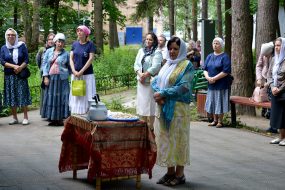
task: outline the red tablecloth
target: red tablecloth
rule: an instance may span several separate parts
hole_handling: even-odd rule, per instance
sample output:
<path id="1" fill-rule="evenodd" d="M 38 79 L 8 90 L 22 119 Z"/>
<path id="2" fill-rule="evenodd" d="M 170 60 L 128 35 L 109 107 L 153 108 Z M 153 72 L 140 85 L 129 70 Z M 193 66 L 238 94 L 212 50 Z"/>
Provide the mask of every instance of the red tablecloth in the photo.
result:
<path id="1" fill-rule="evenodd" d="M 59 171 L 62 172 L 72 170 L 88 169 L 88 180 L 92 180 L 97 177 L 105 178 L 109 178 L 121 176 L 126 176 L 137 175 L 145 173 L 152 177 L 152 169 L 155 163 L 156 157 L 156 146 L 153 132 L 149 130 L 145 122 L 140 121 L 134 122 L 95 121 L 91 122 L 87 121 L 84 117 L 78 116 L 70 116 L 65 122 L 65 127 L 61 137 L 62 143 L 63 141 L 59 163 Z"/>

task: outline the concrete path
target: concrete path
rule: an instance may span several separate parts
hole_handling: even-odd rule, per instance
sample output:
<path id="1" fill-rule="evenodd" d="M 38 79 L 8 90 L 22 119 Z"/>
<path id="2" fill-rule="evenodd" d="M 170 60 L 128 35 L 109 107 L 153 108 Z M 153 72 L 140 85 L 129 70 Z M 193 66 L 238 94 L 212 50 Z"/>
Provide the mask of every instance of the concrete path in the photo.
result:
<path id="1" fill-rule="evenodd" d="M 251 190 L 264 189 L 277 190 L 284 189 L 285 183 L 284 177 L 285 173 L 284 165 L 285 151 L 285 147 L 281 147 L 277 145 L 270 145 L 269 142 L 272 138 L 243 130 L 231 128 L 223 128 L 219 129 L 207 126 L 206 122 L 192 122 L 191 127 L 191 136 L 190 140 L 191 148 L 191 166 L 186 167 L 185 173 L 187 178 L 187 184 L 175 187 L 175 189 L 187 190 L 191 189 L 200 190 L 211 190 L 215 189 L 220 190 L 238 189 Z M 61 146 L 60 137 L 64 127 L 53 127 L 47 126 L 47 122 L 40 119 L 38 110 L 35 111 L 30 111 L 30 125 L 24 127 L 20 124 L 11 126 L 7 125 L 11 118 L 0 118 L 0 190 L 72 190 L 95 189 L 95 183 L 88 183 L 86 179 L 87 175 L 87 170 L 82 170 L 78 172 L 78 180 L 72 180 L 72 172 L 58 173 L 58 163 Z M 155 166 L 153 170 L 153 178 L 149 180 L 147 175 L 142 175 L 142 189 L 148 190 L 173 189 L 155 183 L 165 172 L 164 168 Z M 130 190 L 135 189 L 135 180 L 122 180 L 124 181 L 104 182 L 102 185 L 102 190 Z M 19 118 L 22 119 L 22 114 L 19 114 Z"/>

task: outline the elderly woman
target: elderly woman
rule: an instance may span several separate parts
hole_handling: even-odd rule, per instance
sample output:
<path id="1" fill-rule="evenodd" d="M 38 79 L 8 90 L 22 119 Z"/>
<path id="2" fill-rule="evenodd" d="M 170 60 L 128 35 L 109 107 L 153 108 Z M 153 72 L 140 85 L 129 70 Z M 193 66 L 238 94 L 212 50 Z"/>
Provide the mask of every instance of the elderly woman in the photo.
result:
<path id="1" fill-rule="evenodd" d="M 272 93 L 271 102 L 272 107 L 271 108 L 270 126 L 275 127 L 273 128 L 279 129 L 280 135 L 278 138 L 274 139 L 269 143 L 274 144 L 278 144 L 281 146 L 285 146 L 285 38 L 277 38 L 275 41 L 275 55 L 271 61 L 268 73 L 268 84 L 270 85 Z"/>
<path id="2" fill-rule="evenodd" d="M 261 88 L 262 92 L 266 92 L 268 96 L 267 97 L 267 98 L 270 102 L 272 94 L 270 88 L 268 88 L 267 78 L 270 62 L 273 56 L 274 52 L 274 44 L 273 42 L 269 42 L 267 43 L 263 43 L 261 46 L 260 54 L 258 60 L 256 64 L 256 86 L 262 87 Z M 261 115 L 269 119 L 271 110 L 266 108 L 262 108 L 262 110 Z M 274 128 L 270 126 L 267 130 L 267 132 L 276 133 L 278 133 L 278 131 Z"/>
<path id="3" fill-rule="evenodd" d="M 210 126 L 215 126 L 218 128 L 223 127 L 223 115 L 229 111 L 229 106 L 230 88 L 231 80 L 230 76 L 231 70 L 231 62 L 229 57 L 223 50 L 224 43 L 222 39 L 217 36 L 213 41 L 212 45 L 214 52 L 208 55 L 205 62 L 204 67 L 204 75 L 208 82 L 208 90 L 206 100 L 205 109 L 209 114 L 213 116 L 214 121 L 208 125 Z"/>
<path id="4" fill-rule="evenodd" d="M 43 68 L 43 72 L 44 84 L 46 85 L 43 102 L 41 116 L 48 119 L 50 121 L 49 126 L 63 126 L 63 119 L 67 118 L 70 114 L 69 113 L 69 94 L 70 88 L 68 79 L 70 72 L 69 58 L 69 54 L 64 50 L 65 38 L 65 34 L 59 33 L 55 35 L 53 40 L 55 44 L 55 47 L 50 48 L 45 52 L 43 62 L 44 67 Z"/>
<path id="5" fill-rule="evenodd" d="M 4 67 L 4 105 L 12 107 L 12 114 L 13 118 L 9 124 L 12 125 L 18 123 L 17 111 L 17 107 L 23 107 L 24 117 L 22 124 L 25 125 L 29 124 L 28 115 L 28 108 L 27 106 L 32 104 L 27 78 L 20 78 L 18 74 L 27 66 L 28 62 L 28 51 L 26 46 L 23 41 L 18 41 L 18 36 L 17 32 L 13 29 L 9 28 L 5 33 L 6 44 L 1 47 L 1 63 Z"/>
<path id="6" fill-rule="evenodd" d="M 188 44 L 187 51 L 187 59 L 191 61 L 193 65 L 196 70 L 200 68 L 200 64 L 201 56 L 200 52 L 196 47 L 196 43 L 192 40 L 190 40 Z"/>
<path id="7" fill-rule="evenodd" d="M 86 96 L 74 96 L 70 92 L 70 99 L 69 106 L 72 114 L 83 114 L 87 113 L 89 107 L 88 102 L 95 96 L 96 92 L 95 77 L 94 75 L 92 63 L 94 59 L 96 48 L 92 41 L 89 40 L 89 36 L 91 32 L 87 26 L 82 25 L 77 27 L 76 33 L 77 33 L 78 40 L 73 43 L 70 53 L 70 66 L 72 71 L 71 80 L 72 81 L 80 78 L 86 81 Z"/>
<path id="8" fill-rule="evenodd" d="M 154 133 L 155 131 L 157 148 L 157 164 L 163 167 L 167 167 L 167 173 L 156 182 L 163 185 L 173 186 L 185 183 L 186 179 L 184 173 L 184 165 L 190 165 L 190 149 L 189 145 L 190 139 L 190 107 L 189 105 L 191 101 L 192 91 L 191 82 L 194 75 L 194 68 L 191 62 L 185 59 L 187 54 L 186 46 L 183 40 L 177 37 L 172 37 L 168 42 L 167 46 L 168 52 L 168 56 L 167 61 L 160 71 L 157 77 L 155 77 L 152 83 L 152 87 L 154 91 L 154 97 L 157 104 L 157 108 Z"/>
<path id="9" fill-rule="evenodd" d="M 153 130 L 153 124 L 155 116 L 155 102 L 153 98 L 153 92 L 150 85 L 150 78 L 156 75 L 159 71 L 161 67 L 162 59 L 162 52 L 157 49 L 158 45 L 158 41 L 157 36 L 153 33 L 147 33 L 143 47 L 143 48 L 139 49 L 134 65 L 134 71 L 136 72 L 138 81 L 137 86 L 137 105 L 136 109 L 137 113 L 142 119 L 148 123 L 149 128 Z"/>

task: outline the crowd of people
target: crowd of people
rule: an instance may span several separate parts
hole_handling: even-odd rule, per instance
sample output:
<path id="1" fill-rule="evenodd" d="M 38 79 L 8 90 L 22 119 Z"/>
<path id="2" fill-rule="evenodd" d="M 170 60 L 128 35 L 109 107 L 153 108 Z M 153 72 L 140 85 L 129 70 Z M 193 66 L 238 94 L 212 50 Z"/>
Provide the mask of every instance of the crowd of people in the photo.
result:
<path id="1" fill-rule="evenodd" d="M 203 69 L 205 78 L 208 82 L 208 88 L 205 106 L 205 110 L 214 120 L 207 125 L 219 128 L 224 127 L 223 120 L 223 115 L 229 111 L 229 102 L 231 90 L 231 61 L 229 56 L 223 51 L 224 43 L 223 39 L 219 37 L 214 38 L 212 42 L 213 52 L 206 57 L 202 67 L 200 63 L 201 59 L 201 50 L 200 41 L 195 42 L 190 40 L 187 47 L 185 42 L 181 38 L 174 36 L 167 42 L 165 35 L 157 35 L 152 32 L 146 34 L 143 45 L 138 51 L 134 64 L 134 71 L 137 76 L 137 99 L 136 110 L 141 119 L 147 123 L 150 130 L 154 132 L 157 146 L 157 165 L 168 168 L 166 172 L 156 183 L 172 187 L 186 182 L 184 167 L 190 164 L 190 148 L 189 144 L 190 132 L 190 105 L 192 94 L 192 80 L 196 69 Z M 50 126 L 63 126 L 63 120 L 73 114 L 85 114 L 88 110 L 88 103 L 96 93 L 96 83 L 92 65 L 96 49 L 95 45 L 89 40 L 90 30 L 87 26 L 81 25 L 76 28 L 77 39 L 72 45 L 70 53 L 65 50 L 66 37 L 63 33 L 51 34 L 47 36 L 45 47 L 40 49 L 37 55 L 36 60 L 41 73 L 42 83 L 40 116 L 48 121 Z M 273 42 L 263 45 L 256 69 L 256 85 L 268 88 L 272 104 L 270 123 L 272 129 L 279 130 L 280 136 L 269 143 L 285 146 L 285 109 L 284 105 L 285 99 L 285 38 L 278 38 Z M 6 44 L 1 47 L 1 63 L 4 67 L 4 105 L 11 107 L 12 111 L 12 119 L 9 125 L 18 124 L 17 108 L 22 106 L 24 114 L 23 125 L 29 124 L 27 106 L 32 104 L 27 78 L 23 78 L 19 75 L 29 64 L 28 51 L 24 42 L 18 40 L 18 33 L 10 27 L 5 34 Z M 86 80 L 86 94 L 82 96 L 73 96 L 68 78 L 71 78 L 71 83 L 76 80 Z"/>
<path id="2" fill-rule="evenodd" d="M 47 120 L 50 126 L 63 126 L 63 120 L 70 116 L 70 114 L 85 114 L 88 110 L 88 103 L 96 93 L 95 77 L 93 71 L 92 63 L 94 59 L 96 48 L 92 41 L 89 40 L 90 30 L 87 26 L 82 25 L 77 27 L 76 32 L 78 38 L 72 45 L 71 51 L 67 52 L 64 48 L 65 46 L 66 38 L 63 33 L 59 33 L 55 34 L 51 33 L 47 36 L 45 47 L 40 48 L 36 56 L 36 62 L 40 70 L 40 76 L 42 80 L 41 88 L 40 113 L 41 117 Z M 24 71 L 29 63 L 28 50 L 24 42 L 18 40 L 18 33 L 12 28 L 8 28 L 5 34 L 6 44 L 1 47 L 1 52 L 0 61 L 4 68 L 4 106 L 11 107 L 12 113 L 12 120 L 8 123 L 11 125 L 18 124 L 17 108 L 21 107 L 24 113 L 24 117 L 22 121 L 23 125 L 29 125 L 28 112 L 28 105 L 32 104 L 29 86 L 27 77 L 22 77 Z M 85 80 L 87 85 L 86 90 L 86 95 L 82 96 L 73 96 L 70 89 L 69 78 L 72 80 Z"/>

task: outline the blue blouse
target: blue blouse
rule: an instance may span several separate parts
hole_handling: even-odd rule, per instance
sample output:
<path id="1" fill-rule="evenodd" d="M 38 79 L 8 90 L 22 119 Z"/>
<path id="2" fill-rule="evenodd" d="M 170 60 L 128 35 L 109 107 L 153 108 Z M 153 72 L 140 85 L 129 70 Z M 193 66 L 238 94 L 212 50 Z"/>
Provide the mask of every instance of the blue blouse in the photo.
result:
<path id="1" fill-rule="evenodd" d="M 5 66 L 5 65 L 6 62 L 17 65 L 16 64 L 13 60 L 13 54 L 12 56 L 13 49 L 8 49 L 5 44 L 1 48 L 0 57 L 0 61 L 3 66 Z M 22 44 L 22 45 L 18 47 L 18 65 L 21 65 L 24 61 L 27 65 L 29 61 L 28 56 L 28 50 L 25 44 Z M 5 75 L 10 75 L 15 74 L 14 69 L 12 68 L 8 68 L 4 67 L 4 70 Z"/>
<path id="2" fill-rule="evenodd" d="M 225 53 L 223 53 L 219 55 L 214 55 L 214 53 L 212 53 L 207 56 L 204 66 L 204 70 L 208 72 L 209 77 L 213 77 L 222 72 L 229 74 L 231 73 L 231 61 L 229 56 Z M 214 83 L 212 84 L 208 84 L 208 88 L 211 90 L 215 90 L 228 89 L 230 88 L 230 77 L 228 74 L 227 76 L 218 80 Z"/>
<path id="3" fill-rule="evenodd" d="M 80 71 L 84 66 L 87 62 L 89 58 L 89 53 L 95 53 L 96 49 L 95 44 L 94 46 L 93 42 L 89 41 L 88 42 L 84 44 L 80 44 L 79 41 L 75 41 L 72 45 L 71 51 L 73 51 L 73 56 L 74 66 L 76 71 Z M 93 69 L 92 64 L 84 71 L 83 75 L 89 74 L 93 74 Z"/>

